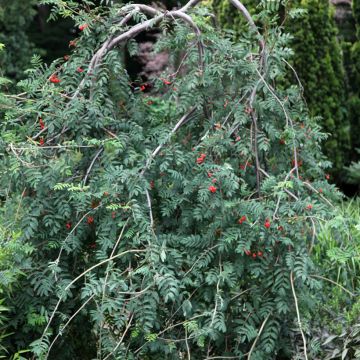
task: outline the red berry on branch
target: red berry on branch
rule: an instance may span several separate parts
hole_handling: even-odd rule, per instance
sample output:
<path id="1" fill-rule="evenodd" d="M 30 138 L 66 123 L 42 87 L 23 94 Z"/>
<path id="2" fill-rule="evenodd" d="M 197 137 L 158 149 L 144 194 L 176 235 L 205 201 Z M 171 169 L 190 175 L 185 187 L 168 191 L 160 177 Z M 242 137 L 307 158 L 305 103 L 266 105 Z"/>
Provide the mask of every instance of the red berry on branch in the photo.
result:
<path id="1" fill-rule="evenodd" d="M 42 136 L 39 140 L 39 145 L 42 146 L 43 146 L 45 142 L 43 137 Z"/>
<path id="2" fill-rule="evenodd" d="M 262 257 L 263 253 L 260 251 L 258 251 L 257 255 L 258 257 Z"/>
<path id="3" fill-rule="evenodd" d="M 320 192 L 318 193 L 323 193 L 323 189 L 321 188 L 320 187 L 318 191 Z"/>
<path id="4" fill-rule="evenodd" d="M 83 24 L 79 26 L 79 30 L 82 31 L 88 27 L 88 24 L 84 23 L 86 24 Z"/>
<path id="5" fill-rule="evenodd" d="M 264 224 L 265 228 L 269 229 L 271 225 L 270 221 L 268 220 L 270 219 L 266 219 Z"/>
<path id="6" fill-rule="evenodd" d="M 66 227 L 67 229 L 71 229 L 72 224 L 70 223 L 72 222 L 68 222 L 67 224 L 66 222 Z"/>
<path id="7" fill-rule="evenodd" d="M 281 231 L 285 230 L 284 229 L 283 226 L 279 225 L 281 226 L 278 226 L 278 230 Z"/>
<path id="8" fill-rule="evenodd" d="M 330 174 L 326 174 L 325 177 L 327 180 L 330 180 Z"/>
<path id="9" fill-rule="evenodd" d="M 63 58 L 66 62 L 67 61 L 70 59 L 70 56 L 68 55 L 64 55 Z"/>
<path id="10" fill-rule="evenodd" d="M 198 157 L 196 161 L 198 165 L 202 164 L 205 160 L 206 156 L 207 155 L 202 153 L 199 158 Z"/>
<path id="11" fill-rule="evenodd" d="M 238 221 L 239 224 L 241 224 L 247 220 L 246 216 L 242 216 Z"/>
<path id="12" fill-rule="evenodd" d="M 244 251 L 247 256 L 250 256 L 251 255 L 251 251 L 246 249 Z"/>
<path id="13" fill-rule="evenodd" d="M 163 83 L 166 85 L 170 85 L 173 83 L 165 79 L 162 79 Z"/>
<path id="14" fill-rule="evenodd" d="M 94 218 L 92 216 L 88 216 L 87 219 L 87 223 L 90 224 L 94 223 Z"/>
<path id="15" fill-rule="evenodd" d="M 217 190 L 218 189 L 214 186 L 209 186 L 208 189 L 211 193 L 215 193 Z"/>
<path id="16" fill-rule="evenodd" d="M 254 252 L 252 255 L 253 258 L 256 258 L 257 256 L 256 252 L 255 254 Z"/>
<path id="17" fill-rule="evenodd" d="M 306 207 L 307 210 L 312 210 L 313 206 L 312 204 L 308 204 Z"/>
<path id="18" fill-rule="evenodd" d="M 54 74 L 50 76 L 49 81 L 52 83 L 59 83 L 62 81 L 56 76 L 58 75 Z"/>
<path id="19" fill-rule="evenodd" d="M 111 215 L 113 219 L 116 217 L 116 212 L 112 212 Z"/>
<path id="20" fill-rule="evenodd" d="M 78 67 L 77 70 L 77 72 L 81 73 L 84 72 L 84 71 L 85 70 L 80 67 Z"/>
<path id="21" fill-rule="evenodd" d="M 41 117 L 40 116 L 39 121 L 40 128 L 42 131 L 45 127 L 45 125 Z"/>

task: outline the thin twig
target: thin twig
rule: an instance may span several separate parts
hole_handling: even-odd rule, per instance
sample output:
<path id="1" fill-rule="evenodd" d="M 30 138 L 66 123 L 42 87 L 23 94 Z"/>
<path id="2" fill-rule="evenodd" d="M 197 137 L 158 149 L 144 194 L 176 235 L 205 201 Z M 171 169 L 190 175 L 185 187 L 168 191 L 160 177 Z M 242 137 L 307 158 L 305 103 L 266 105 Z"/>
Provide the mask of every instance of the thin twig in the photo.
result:
<path id="1" fill-rule="evenodd" d="M 251 360 L 251 356 L 253 351 L 254 351 L 256 344 L 259 339 L 264 328 L 266 323 L 268 320 L 271 314 L 268 314 L 268 315 L 263 322 L 255 339 L 252 345 L 248 354 L 247 360 Z"/>
<path id="2" fill-rule="evenodd" d="M 339 287 L 344 291 L 350 295 L 350 296 L 354 297 L 358 296 L 357 295 L 348 290 L 340 284 L 332 280 L 322 276 L 318 275 L 311 275 L 311 277 L 313 277 L 321 279 L 329 282 Z"/>
<path id="3" fill-rule="evenodd" d="M 132 249 L 125 251 L 114 256 L 104 260 L 92 266 L 83 272 L 73 280 L 65 287 L 63 291 L 63 295 L 61 295 L 54 309 L 44 330 L 41 339 L 42 340 L 46 334 L 51 324 L 56 312 L 59 307 L 64 295 L 67 290 L 80 279 L 88 273 L 98 267 L 108 262 L 127 254 L 132 253 L 142 253 L 148 251 L 145 249 Z"/>
<path id="4" fill-rule="evenodd" d="M 182 116 L 180 120 L 179 120 L 171 131 L 168 136 L 168 140 L 170 140 L 171 136 L 174 134 L 196 109 L 194 106 L 193 108 L 191 108 L 189 112 Z M 152 161 L 161 150 L 162 148 L 165 144 L 165 142 L 161 144 L 155 149 L 147 160 L 145 165 L 140 174 L 143 175 L 149 167 Z"/>
<path id="5" fill-rule="evenodd" d="M 294 299 L 296 312 L 297 316 L 298 323 L 299 329 L 301 333 L 303 341 L 304 351 L 304 359 L 307 360 L 308 360 L 307 351 L 307 345 L 305 335 L 302 329 L 302 327 L 300 315 L 297 298 L 294 286 L 293 273 L 292 271 L 290 274 L 290 279 L 291 287 Z"/>
<path id="6" fill-rule="evenodd" d="M 101 147 L 96 153 L 93 159 L 88 168 L 85 176 L 83 181 L 83 185 L 85 186 L 87 182 L 87 180 L 94 165 L 96 160 L 100 155 L 104 149 Z"/>
<path id="7" fill-rule="evenodd" d="M 106 360 L 113 354 L 114 354 L 123 341 L 123 340 L 131 325 L 134 315 L 134 313 L 132 313 L 127 325 L 124 332 L 123 333 L 119 341 L 112 351 L 102 360 Z"/>
<path id="8" fill-rule="evenodd" d="M 45 359 L 47 359 L 53 346 L 57 340 L 63 333 L 65 329 L 81 310 L 94 298 L 95 294 L 94 294 L 90 296 L 80 307 L 69 319 L 61 329 L 53 340 L 48 349 L 47 352 Z"/>

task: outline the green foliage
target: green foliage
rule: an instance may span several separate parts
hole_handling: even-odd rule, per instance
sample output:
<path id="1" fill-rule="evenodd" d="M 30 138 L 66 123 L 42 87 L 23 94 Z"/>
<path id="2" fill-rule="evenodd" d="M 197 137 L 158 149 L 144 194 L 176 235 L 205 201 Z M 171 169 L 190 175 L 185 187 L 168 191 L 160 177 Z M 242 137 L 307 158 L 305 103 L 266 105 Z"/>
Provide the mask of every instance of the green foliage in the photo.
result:
<path id="1" fill-rule="evenodd" d="M 302 84 L 307 104 L 313 116 L 321 116 L 318 121 L 324 132 L 330 134 L 329 138 L 323 142 L 323 151 L 331 160 L 333 164 L 333 171 L 341 181 L 341 170 L 348 161 L 350 146 L 350 124 L 346 106 L 346 97 L 345 76 L 341 48 L 337 39 L 337 30 L 333 16 L 333 11 L 328 1 L 308 0 L 300 0 L 291 2 L 281 2 L 282 6 L 279 11 L 279 1 L 272 11 L 278 12 L 279 21 L 284 25 L 285 30 L 292 35 L 291 47 L 294 52 L 291 62 Z M 244 27 L 244 21 L 234 10 L 233 6 L 227 1 L 215 0 L 214 6 L 223 27 L 235 30 L 236 34 L 241 34 Z M 260 0 L 248 0 L 250 7 L 253 11 L 259 7 Z M 294 82 L 297 78 L 289 67 L 287 74 Z M 264 33 L 267 28 L 267 24 L 263 24 Z"/>
<path id="2" fill-rule="evenodd" d="M 358 199 L 344 204 L 338 208 L 338 213 L 333 219 L 322 226 L 318 237 L 318 241 L 314 247 L 314 258 L 322 269 L 327 282 L 324 286 L 324 302 L 319 309 L 318 330 L 318 337 L 322 340 L 323 359 L 339 359 L 344 354 L 344 358 L 355 359 L 359 343 L 358 333 L 360 314 L 360 302 L 358 296 L 360 281 L 360 203 Z"/>
<path id="3" fill-rule="evenodd" d="M 23 77 L 23 72 L 29 65 L 34 48 L 28 37 L 27 30 L 35 14 L 34 6 L 38 2 L 35 0 L 29 0 L 25 1 L 21 0 L 14 0 L 10 1 L 6 0 L 0 0 L 0 43 L 4 44 L 6 48 L 7 52 L 0 52 L 0 68 L 3 74 L 7 76 L 18 80 Z"/>
<path id="4" fill-rule="evenodd" d="M 330 165 L 320 152 L 320 142 L 325 138 L 315 120 L 310 116 L 297 86 L 276 88 L 277 79 L 284 79 L 288 70 L 285 61 L 291 52 L 287 47 L 288 39 L 270 18 L 273 9 L 262 9 L 258 21 L 269 26 L 266 33 L 266 72 L 258 48 L 258 36 L 246 28 L 239 41 L 214 31 L 207 9 L 194 9 L 191 15 L 201 32 L 200 39 L 194 36 L 191 27 L 169 17 L 162 25 L 163 35 L 157 44 L 157 51 L 169 50 L 172 65 L 178 62 L 175 55 L 186 48 L 181 70 L 171 77 L 171 67 L 159 78 L 150 79 L 151 91 L 131 81 L 122 63 L 121 47 L 115 47 L 106 52 L 96 68 L 88 68 L 94 53 L 109 37 L 127 31 L 131 25 L 120 28 L 119 21 L 133 8 L 101 7 L 79 14 L 71 2 L 50 1 L 57 4 L 62 15 L 71 16 L 79 24 L 86 20 L 87 27 L 76 40 L 76 47 L 68 61 L 57 60 L 47 67 L 35 56 L 25 78 L 18 85 L 22 95 L 10 97 L 10 106 L 1 125 L 1 188 L 6 189 L 5 218 L 19 228 L 19 242 L 33 248 L 24 277 L 20 277 L 11 303 L 11 353 L 30 347 L 35 359 L 106 358 L 131 359 L 202 359 L 215 356 L 243 356 L 252 350 L 252 359 L 272 358 L 279 353 L 295 355 L 293 330 L 297 316 L 293 301 L 298 302 L 301 312 L 310 313 L 321 283 L 313 276 L 318 271 L 308 252 L 319 224 L 332 216 L 331 201 L 339 199 L 336 189 L 326 181 L 324 171 Z M 131 21 L 146 22 L 146 15 L 135 13 Z M 196 44 L 205 52 L 203 69 Z"/>
<path id="5" fill-rule="evenodd" d="M 323 119 L 321 123 L 324 131 L 331 134 L 329 138 L 324 144 L 324 151 L 331 159 L 337 172 L 342 169 L 348 158 L 350 146 L 350 127 L 345 108 L 345 91 L 344 72 L 340 47 L 336 37 L 337 31 L 333 16 L 333 12 L 330 8 L 329 2 L 320 2 L 316 0 L 303 0 L 299 4 L 307 9 L 307 15 L 291 25 L 291 32 L 294 36 L 293 48 L 295 53 L 293 60 L 294 67 L 297 71 L 299 77 L 303 83 L 305 96 L 310 109 L 315 115 L 321 115 Z"/>

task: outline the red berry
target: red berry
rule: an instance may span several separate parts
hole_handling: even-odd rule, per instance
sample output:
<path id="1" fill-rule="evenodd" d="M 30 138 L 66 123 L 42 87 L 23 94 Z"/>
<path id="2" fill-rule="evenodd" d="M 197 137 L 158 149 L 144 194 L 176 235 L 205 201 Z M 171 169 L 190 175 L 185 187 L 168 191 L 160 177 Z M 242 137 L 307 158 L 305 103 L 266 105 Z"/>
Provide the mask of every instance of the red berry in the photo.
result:
<path id="1" fill-rule="evenodd" d="M 69 47 L 76 47 L 76 41 L 75 40 L 71 40 L 69 43 Z"/>
<path id="2" fill-rule="evenodd" d="M 83 24 L 79 26 L 79 30 L 82 31 L 89 26 L 87 25 L 89 24 L 84 23 L 86 24 Z"/>
<path id="3" fill-rule="evenodd" d="M 105 191 L 103 194 L 104 196 L 108 196 L 109 194 L 109 192 Z"/>
<path id="4" fill-rule="evenodd" d="M 325 177 L 328 181 L 330 178 L 330 174 L 326 174 Z"/>
<path id="5" fill-rule="evenodd" d="M 77 70 L 77 72 L 81 73 L 84 72 L 84 71 L 85 70 L 80 67 L 78 67 Z"/>
<path id="6" fill-rule="evenodd" d="M 306 207 L 307 210 L 312 210 L 313 206 L 312 204 L 308 204 Z"/>
<path id="7" fill-rule="evenodd" d="M 217 190 L 218 189 L 214 186 L 209 186 L 208 189 L 211 193 L 215 193 Z"/>
<path id="8" fill-rule="evenodd" d="M 285 144 L 285 140 L 284 139 L 280 139 L 279 142 L 282 146 L 283 145 Z"/>
<path id="9" fill-rule="evenodd" d="M 317 191 L 319 191 L 319 193 L 323 193 L 323 189 L 321 188 Z"/>
<path id="10" fill-rule="evenodd" d="M 250 256 L 251 255 L 251 251 L 246 249 L 244 251 L 247 256 Z"/>
<path id="11" fill-rule="evenodd" d="M 266 219 L 265 224 L 264 222 L 264 226 L 268 229 L 270 228 L 271 224 L 269 220 L 270 219 Z"/>
<path id="12" fill-rule="evenodd" d="M 62 81 L 56 76 L 58 75 L 54 74 L 50 76 L 49 81 L 52 83 L 59 83 Z"/>
<path id="13" fill-rule="evenodd" d="M 207 155 L 202 153 L 199 158 L 198 157 L 196 161 L 197 163 L 198 164 L 202 164 L 204 161 L 206 157 L 206 156 Z"/>
<path id="14" fill-rule="evenodd" d="M 162 79 L 163 83 L 166 85 L 170 85 L 173 84 L 169 81 L 165 79 Z"/>
<path id="15" fill-rule="evenodd" d="M 262 257 L 263 253 L 260 251 L 258 251 L 257 255 L 258 257 Z"/>
<path id="16" fill-rule="evenodd" d="M 153 103 L 154 102 L 150 100 L 148 101 L 147 102 L 148 105 L 152 105 Z"/>
<path id="17" fill-rule="evenodd" d="M 42 131 L 45 127 L 45 125 L 41 117 L 40 116 L 39 121 L 40 128 Z"/>
<path id="18" fill-rule="evenodd" d="M 207 176 L 210 178 L 214 175 L 210 172 L 207 172 Z"/>
<path id="19" fill-rule="evenodd" d="M 72 224 L 71 223 L 71 222 L 67 223 L 66 222 L 66 227 L 67 229 L 71 229 Z"/>
<path id="20" fill-rule="evenodd" d="M 257 256 L 256 253 L 253 253 L 252 256 L 254 258 L 258 257 Z"/>
<path id="21" fill-rule="evenodd" d="M 92 224 L 94 222 L 94 218 L 92 216 L 88 216 L 87 218 L 87 222 L 88 224 Z"/>
<path id="22" fill-rule="evenodd" d="M 68 55 L 64 55 L 63 58 L 66 62 L 67 61 L 70 59 L 70 56 Z"/>
<path id="23" fill-rule="evenodd" d="M 43 137 L 42 136 L 39 140 L 39 145 L 42 146 L 43 146 L 45 142 Z"/>
<path id="24" fill-rule="evenodd" d="M 281 231 L 283 231 L 284 230 L 283 226 L 278 226 L 278 230 Z"/>
<path id="25" fill-rule="evenodd" d="M 238 221 L 239 224 L 241 224 L 247 220 L 246 216 L 242 216 Z"/>
<path id="26" fill-rule="evenodd" d="M 116 212 L 112 212 L 111 215 L 113 219 L 116 217 Z"/>

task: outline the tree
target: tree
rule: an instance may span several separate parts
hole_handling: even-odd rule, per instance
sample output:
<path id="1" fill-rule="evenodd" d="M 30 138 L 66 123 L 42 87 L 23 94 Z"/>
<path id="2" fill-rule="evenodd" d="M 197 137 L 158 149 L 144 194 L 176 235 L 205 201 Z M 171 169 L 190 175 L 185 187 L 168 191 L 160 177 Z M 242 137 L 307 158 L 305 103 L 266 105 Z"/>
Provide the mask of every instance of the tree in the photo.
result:
<path id="1" fill-rule="evenodd" d="M 323 150 L 333 163 L 333 172 L 340 182 L 346 180 L 341 176 L 343 167 L 348 163 L 350 146 L 350 125 L 346 99 L 345 75 L 341 50 L 337 37 L 337 30 L 333 16 L 333 10 L 328 1 L 308 0 L 298 0 L 287 4 L 286 16 L 284 16 L 285 7 L 279 8 L 278 12 L 280 20 L 284 26 L 285 30 L 293 36 L 291 47 L 294 52 L 290 62 L 298 75 L 294 75 L 294 71 L 289 68 L 287 76 L 291 78 L 291 82 L 296 81 L 296 76 L 300 79 L 304 90 L 304 94 L 312 116 L 319 116 L 318 121 L 324 132 L 330 135 L 328 139 L 323 142 Z M 215 0 L 214 4 L 215 10 L 219 16 L 221 24 L 235 30 L 237 34 L 241 34 L 244 22 L 231 12 L 228 2 Z M 256 8 L 261 2 L 257 0 L 247 0 L 251 7 L 253 12 L 256 12 Z M 298 7 L 307 11 L 302 16 L 294 18 Z M 267 26 L 263 26 L 264 32 Z"/>
<path id="2" fill-rule="evenodd" d="M 6 152 L 1 163 L 2 185 L 10 187 L 6 206 L 18 206 L 20 218 L 14 223 L 21 228 L 21 240 L 37 249 L 31 257 L 31 268 L 12 298 L 14 334 L 11 339 L 13 347 L 27 346 L 32 335 L 32 351 L 36 359 L 110 358 L 175 359 L 209 359 L 215 356 L 247 356 L 252 359 L 270 358 L 278 354 L 289 357 L 301 338 L 301 356 L 306 359 L 309 351 L 301 321 L 302 311 L 309 313 L 319 285 L 310 255 L 319 219 L 331 217 L 331 198 L 336 198 L 335 188 L 327 183 L 324 171 L 329 164 L 321 154 L 319 142 L 324 137 L 308 112 L 297 87 L 277 88 L 275 81 L 287 72 L 288 39 L 269 18 L 271 14 L 266 7 L 259 16 L 270 25 L 266 34 L 261 35 L 248 12 L 237 0 L 231 2 L 247 20 L 249 26 L 237 42 L 213 29 L 208 10 L 191 2 L 179 10 L 162 12 L 146 5 L 105 6 L 92 9 L 52 0 L 58 12 L 73 17 L 82 32 L 80 37 L 73 40 L 74 50 L 69 59 L 59 59 L 47 67 L 35 56 L 28 78 L 18 83 L 22 94 L 10 96 L 13 106 L 7 113 L 0 139 Z M 131 82 L 120 59 L 124 43 L 134 51 L 134 36 L 158 24 L 164 31 L 157 45 L 158 50 L 166 49 L 174 56 L 182 53 L 179 69 L 143 84 Z M 299 339 L 291 335 L 295 326 L 299 332 Z"/>
<path id="3" fill-rule="evenodd" d="M 0 0 L 0 43 L 4 44 L 7 50 L 8 51 L 0 53 L 0 67 L 3 73 L 7 76 L 18 80 L 22 78 L 24 69 L 29 66 L 31 57 L 34 50 L 34 46 L 29 39 L 27 33 L 29 26 L 35 14 L 34 8 L 36 1 L 32 0 L 27 1 L 17 0 L 10 1 L 4 0 Z"/>

